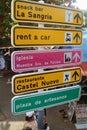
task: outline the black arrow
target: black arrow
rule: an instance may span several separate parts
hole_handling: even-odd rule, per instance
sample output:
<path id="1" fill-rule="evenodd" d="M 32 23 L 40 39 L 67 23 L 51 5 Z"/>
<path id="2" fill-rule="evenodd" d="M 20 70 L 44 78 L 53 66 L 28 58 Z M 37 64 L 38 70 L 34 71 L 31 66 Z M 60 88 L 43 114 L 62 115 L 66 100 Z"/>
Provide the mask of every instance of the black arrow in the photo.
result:
<path id="1" fill-rule="evenodd" d="M 77 13 L 74 18 L 75 19 L 76 19 L 77 24 L 80 18 L 81 21 L 81 18 L 79 14 Z"/>
<path id="2" fill-rule="evenodd" d="M 72 79 L 74 77 L 75 81 L 77 76 L 79 77 L 79 75 L 76 70 L 72 76 Z"/>
<path id="3" fill-rule="evenodd" d="M 73 39 L 74 40 L 75 38 L 77 43 L 79 38 L 80 39 L 81 39 L 78 33 L 76 33 Z"/>

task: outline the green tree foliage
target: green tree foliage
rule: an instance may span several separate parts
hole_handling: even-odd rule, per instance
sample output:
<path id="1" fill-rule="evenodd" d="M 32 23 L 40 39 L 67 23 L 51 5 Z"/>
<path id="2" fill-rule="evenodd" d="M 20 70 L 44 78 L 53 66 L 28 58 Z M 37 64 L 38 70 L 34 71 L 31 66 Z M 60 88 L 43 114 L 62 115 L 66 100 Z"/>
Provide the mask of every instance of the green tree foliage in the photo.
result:
<path id="1" fill-rule="evenodd" d="M 2 34 L 4 38 L 5 37 L 8 37 L 8 35 L 10 32 L 10 28 L 12 23 L 11 16 L 11 1 L 7 0 L 1 0 L 0 3 L 0 15 L 2 16 L 3 20 L 2 26 L 3 30 Z"/>
<path id="2" fill-rule="evenodd" d="M 1 25 L 2 29 L 2 34 L 1 32 L 2 40 L 2 44 L 5 43 L 5 45 L 9 44 L 10 42 L 10 34 L 12 23 L 13 23 L 11 19 L 11 1 L 9 0 L 0 0 L 0 15 L 3 19 L 3 21 Z"/>

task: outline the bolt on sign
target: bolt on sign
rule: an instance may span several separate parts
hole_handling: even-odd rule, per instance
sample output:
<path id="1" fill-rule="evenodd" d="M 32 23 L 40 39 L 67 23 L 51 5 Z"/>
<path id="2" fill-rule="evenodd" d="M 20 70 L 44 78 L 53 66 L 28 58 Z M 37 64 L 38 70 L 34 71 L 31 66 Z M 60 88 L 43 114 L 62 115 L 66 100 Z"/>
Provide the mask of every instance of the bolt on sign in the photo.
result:
<path id="1" fill-rule="evenodd" d="M 54 70 L 46 72 L 40 72 L 34 73 L 22 74 L 16 75 L 12 77 L 12 91 L 15 95 L 20 94 L 26 93 L 29 92 L 33 92 L 41 89 L 45 89 L 59 87 L 61 85 L 65 85 L 79 82 L 81 79 L 81 69 L 78 67 L 74 68 L 75 67 L 71 68 L 58 70 Z"/>
<path id="2" fill-rule="evenodd" d="M 58 49 L 58 50 L 53 49 L 51 50 L 36 50 L 32 51 L 34 50 L 18 51 L 14 51 L 11 55 L 11 67 L 14 72 L 28 72 L 29 70 L 33 70 L 48 68 L 62 67 L 75 65 L 75 66 L 81 64 L 82 57 L 82 53 L 81 49 L 60 49 L 62 50 Z"/>
<path id="3" fill-rule="evenodd" d="M 44 92 L 30 94 L 18 96 L 13 97 L 11 101 L 11 110 L 14 115 L 16 115 L 24 113 L 28 111 L 28 112 L 33 110 L 37 110 L 51 107 L 56 106 L 58 105 L 67 103 L 73 101 L 78 100 L 80 97 L 81 92 L 81 88 L 78 84 L 77 86 L 69 87 L 58 89 L 47 91 L 42 91 Z"/>
<path id="4" fill-rule="evenodd" d="M 25 47 L 32 46 L 42 46 L 47 45 L 45 46 L 50 45 L 81 45 L 82 43 L 82 31 L 80 30 L 75 30 L 77 29 L 72 30 L 68 29 L 61 29 L 45 28 L 32 27 L 24 26 L 14 26 L 11 31 L 12 34 L 11 41 L 12 46 L 18 47 L 23 46 L 23 47 L 27 46 Z"/>
<path id="5" fill-rule="evenodd" d="M 42 4 L 38 2 L 39 3 L 35 2 L 27 1 L 20 0 L 16 1 L 18 0 L 13 0 L 11 6 L 11 16 L 14 21 L 25 22 L 36 22 L 51 23 L 58 24 L 56 23 L 61 24 L 74 25 L 82 26 L 83 22 L 83 15 L 82 11 L 68 8 L 60 7 L 62 6 L 57 6 L 49 4 Z"/>

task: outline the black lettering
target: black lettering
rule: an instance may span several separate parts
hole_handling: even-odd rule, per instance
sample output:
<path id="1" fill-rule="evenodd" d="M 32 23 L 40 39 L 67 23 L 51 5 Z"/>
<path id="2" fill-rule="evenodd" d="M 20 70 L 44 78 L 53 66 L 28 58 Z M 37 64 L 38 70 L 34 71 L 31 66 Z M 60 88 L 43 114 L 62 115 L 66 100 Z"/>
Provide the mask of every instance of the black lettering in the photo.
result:
<path id="1" fill-rule="evenodd" d="M 43 11 L 43 8 L 35 7 L 35 10 L 38 11 Z"/>
<path id="2" fill-rule="evenodd" d="M 34 37 L 34 40 L 37 40 L 38 38 L 38 36 L 36 34 Z"/>
<path id="3" fill-rule="evenodd" d="M 59 80 L 51 80 L 49 81 L 42 81 L 42 86 L 47 86 L 54 85 L 58 84 Z"/>
<path id="4" fill-rule="evenodd" d="M 28 17 L 32 17 L 32 12 L 28 12 Z"/>
<path id="5" fill-rule="evenodd" d="M 18 85 L 17 88 L 19 90 L 21 90 L 21 85 Z"/>
<path id="6" fill-rule="evenodd" d="M 45 14 L 36 14 L 32 12 L 28 12 L 28 17 L 33 18 L 39 19 L 42 20 L 52 20 L 52 16 L 48 14 L 44 15 Z"/>
<path id="7" fill-rule="evenodd" d="M 46 81 L 42 81 L 42 86 L 46 86 Z"/>
<path id="8" fill-rule="evenodd" d="M 17 35 L 17 39 L 20 40 L 20 39 L 23 40 L 29 40 L 27 39 L 31 40 L 31 34 L 27 35 Z"/>
<path id="9" fill-rule="evenodd" d="M 31 5 L 29 6 L 17 5 L 18 10 L 19 9 L 32 10 L 33 10 L 33 7 Z"/>
<path id="10" fill-rule="evenodd" d="M 18 10 L 17 12 L 17 16 L 21 17 L 25 17 L 25 15 L 22 11 L 20 14 Z"/>

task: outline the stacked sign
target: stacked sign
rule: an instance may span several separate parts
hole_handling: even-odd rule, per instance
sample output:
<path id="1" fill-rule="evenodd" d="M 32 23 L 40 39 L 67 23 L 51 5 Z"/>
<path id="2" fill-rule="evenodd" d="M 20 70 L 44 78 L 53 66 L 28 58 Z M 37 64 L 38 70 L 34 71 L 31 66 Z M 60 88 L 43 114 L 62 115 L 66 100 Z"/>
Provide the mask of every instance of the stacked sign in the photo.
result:
<path id="1" fill-rule="evenodd" d="M 18 51 L 14 52 L 11 56 L 11 60 L 12 70 L 15 72 L 26 72 L 30 70 L 45 69 L 49 68 L 51 70 L 46 72 L 41 72 L 22 74 L 16 75 L 12 77 L 12 92 L 16 95 L 27 93 L 35 92 L 36 90 L 36 93 L 29 94 L 20 96 L 15 96 L 12 100 L 12 113 L 15 114 L 19 114 L 24 113 L 27 111 L 35 110 L 37 109 L 46 108 L 60 104 L 62 104 L 79 99 L 80 95 L 80 88 L 77 84 L 77 86 L 68 87 L 59 89 L 60 86 L 72 84 L 80 82 L 81 78 L 81 69 L 78 67 L 74 67 L 72 68 L 69 67 L 74 65 L 79 65 L 81 62 L 81 50 L 75 49 L 77 50 L 57 50 L 53 50 L 46 51 L 46 50 L 40 51 L 42 50 L 35 51 L 37 50 L 31 51 Z M 17 22 L 32 22 L 37 23 L 56 24 L 60 24 L 69 26 L 71 25 L 78 26 L 78 27 L 82 25 L 83 21 L 83 15 L 81 11 L 77 10 L 73 10 L 57 6 L 46 4 L 41 4 L 41 3 L 19 0 L 13 0 L 12 3 L 11 7 L 12 15 L 12 19 Z M 43 46 L 64 46 L 77 45 L 81 45 L 82 41 L 82 31 L 78 29 L 63 29 L 46 28 L 23 26 L 14 26 L 11 30 L 11 40 L 12 46 L 17 47 L 22 47 Z M 55 90 L 50 90 L 43 92 L 39 93 L 38 90 L 42 89 L 49 89 L 52 88 L 58 88 Z M 59 70 L 60 67 L 64 67 L 68 66 L 69 68 L 68 69 L 61 69 Z M 52 68 L 57 68 L 56 70 L 52 70 Z"/>

